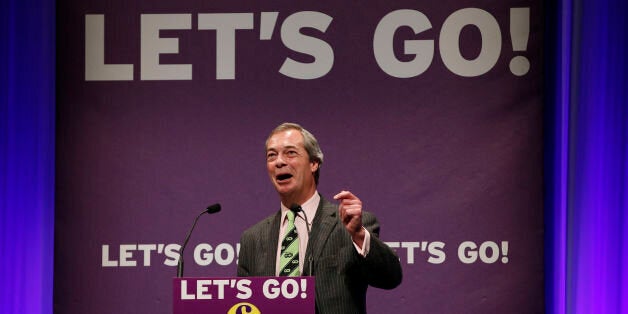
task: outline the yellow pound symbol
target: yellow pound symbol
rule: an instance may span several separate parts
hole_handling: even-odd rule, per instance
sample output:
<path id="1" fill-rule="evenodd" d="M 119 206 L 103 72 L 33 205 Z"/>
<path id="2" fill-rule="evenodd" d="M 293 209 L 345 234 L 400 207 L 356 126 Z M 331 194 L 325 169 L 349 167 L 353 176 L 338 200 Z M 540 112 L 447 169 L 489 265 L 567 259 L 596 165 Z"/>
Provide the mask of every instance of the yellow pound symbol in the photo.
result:
<path id="1" fill-rule="evenodd" d="M 231 307 L 227 313 L 228 314 L 261 314 L 260 310 L 255 306 L 252 304 L 243 302 L 235 305 Z"/>

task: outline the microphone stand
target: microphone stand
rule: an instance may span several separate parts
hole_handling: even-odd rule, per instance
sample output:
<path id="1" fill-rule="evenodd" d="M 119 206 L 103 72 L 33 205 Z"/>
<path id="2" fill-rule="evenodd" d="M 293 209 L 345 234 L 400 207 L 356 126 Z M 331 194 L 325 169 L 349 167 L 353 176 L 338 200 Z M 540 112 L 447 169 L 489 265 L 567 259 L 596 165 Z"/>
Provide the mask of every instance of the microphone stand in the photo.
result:
<path id="1" fill-rule="evenodd" d="M 220 211 L 221 207 L 218 203 L 209 206 L 195 218 L 192 228 L 189 231 L 181 248 L 177 265 L 177 277 L 179 278 L 183 277 L 184 263 L 183 257 L 183 253 L 193 231 L 199 219 L 202 215 L 207 213 L 212 214 Z"/>

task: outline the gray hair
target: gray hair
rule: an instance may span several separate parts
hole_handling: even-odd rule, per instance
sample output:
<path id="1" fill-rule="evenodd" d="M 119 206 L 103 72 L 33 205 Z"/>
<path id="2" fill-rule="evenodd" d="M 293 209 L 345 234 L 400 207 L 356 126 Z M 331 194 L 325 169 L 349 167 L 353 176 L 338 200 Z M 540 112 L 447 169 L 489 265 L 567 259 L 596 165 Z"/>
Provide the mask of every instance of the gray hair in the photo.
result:
<path id="1" fill-rule="evenodd" d="M 317 140 L 314 135 L 298 124 L 285 122 L 276 127 L 269 135 L 267 139 L 265 145 L 266 150 L 268 146 L 268 142 L 273 135 L 284 131 L 291 130 L 295 130 L 299 131 L 302 135 L 304 140 L 304 147 L 308 154 L 310 162 L 318 162 L 318 169 L 314 172 L 315 184 L 318 185 L 320 173 L 320 169 L 323 162 L 323 154 Z"/>

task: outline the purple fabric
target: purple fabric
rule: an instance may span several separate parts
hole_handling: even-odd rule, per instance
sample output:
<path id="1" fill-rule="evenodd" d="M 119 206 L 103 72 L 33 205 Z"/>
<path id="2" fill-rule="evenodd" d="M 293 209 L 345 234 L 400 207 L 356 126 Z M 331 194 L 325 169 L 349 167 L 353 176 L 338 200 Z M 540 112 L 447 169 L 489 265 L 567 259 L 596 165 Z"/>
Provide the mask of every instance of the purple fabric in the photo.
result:
<path id="1" fill-rule="evenodd" d="M 543 304 L 542 110 L 541 10 L 539 2 L 485 1 L 472 5 L 488 14 L 481 20 L 500 29 L 501 42 L 495 63 L 485 73 L 467 77 L 452 70 L 440 48 L 453 37 L 441 37 L 446 21 L 467 4 L 454 1 L 428 3 L 379 1 L 358 7 L 352 4 L 296 4 L 288 1 L 267 3 L 180 1 L 160 5 L 150 2 L 64 0 L 58 2 L 58 83 L 55 248 L 55 311 L 66 313 L 169 313 L 178 247 L 196 215 L 209 203 L 220 202 L 224 211 L 201 219 L 185 252 L 187 276 L 230 276 L 235 275 L 239 235 L 244 229 L 280 208 L 264 167 L 264 142 L 270 130 L 283 121 L 298 122 L 316 135 L 325 154 L 318 191 L 328 198 L 346 188 L 362 199 L 365 209 L 377 215 L 382 227 L 380 237 L 398 251 L 404 270 L 404 283 L 393 291 L 369 289 L 368 308 L 372 313 L 408 313 L 420 308 L 435 312 L 542 312 Z M 413 10 L 413 19 L 423 13 L 433 27 L 415 35 L 410 27 L 401 27 L 393 37 L 395 57 L 409 63 L 415 56 L 404 55 L 403 40 L 434 40 L 434 55 L 425 71 L 413 77 L 397 78 L 384 71 L 374 56 L 373 41 L 379 23 L 386 14 L 400 9 Z M 325 42 L 333 49 L 334 61 L 329 72 L 313 80 L 294 79 L 278 72 L 287 57 L 308 64 L 314 58 L 289 48 L 281 38 L 280 27 L 289 17 L 303 11 L 321 12 L 333 18 L 325 32 L 307 28 L 301 33 Z M 192 80 L 142 80 L 141 14 L 190 13 L 190 30 L 161 30 L 161 38 L 178 38 L 179 53 L 160 56 L 161 64 L 192 64 Z M 216 79 L 216 31 L 197 29 L 203 13 L 253 13 L 252 30 L 236 30 L 235 80 Z M 85 74 L 86 14 L 104 14 L 106 64 L 133 64 L 132 81 L 87 81 Z M 529 32 L 524 50 L 515 50 L 510 37 L 510 11 L 514 7 L 530 7 Z M 481 42 L 491 42 L 474 26 L 463 27 L 459 35 L 460 54 L 469 61 L 484 54 Z M 261 39 L 262 12 L 279 12 L 270 40 Z M 508 66 L 515 56 L 526 56 L 531 67 L 523 76 L 514 75 Z"/>

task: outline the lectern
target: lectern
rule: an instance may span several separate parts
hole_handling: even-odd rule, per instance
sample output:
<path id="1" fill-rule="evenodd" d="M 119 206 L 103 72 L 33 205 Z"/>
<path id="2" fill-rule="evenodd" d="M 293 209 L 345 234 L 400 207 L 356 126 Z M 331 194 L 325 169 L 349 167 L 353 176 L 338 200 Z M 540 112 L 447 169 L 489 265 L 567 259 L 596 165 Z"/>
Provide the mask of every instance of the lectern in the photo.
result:
<path id="1" fill-rule="evenodd" d="M 303 277 L 222 277 L 218 278 L 206 277 L 178 277 L 173 279 L 173 314 L 205 314 L 209 313 L 216 314 L 265 314 L 288 313 L 315 314 L 315 277 L 305 276 Z"/>

